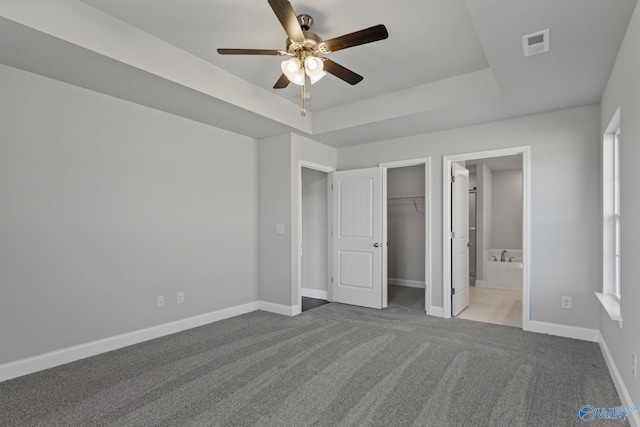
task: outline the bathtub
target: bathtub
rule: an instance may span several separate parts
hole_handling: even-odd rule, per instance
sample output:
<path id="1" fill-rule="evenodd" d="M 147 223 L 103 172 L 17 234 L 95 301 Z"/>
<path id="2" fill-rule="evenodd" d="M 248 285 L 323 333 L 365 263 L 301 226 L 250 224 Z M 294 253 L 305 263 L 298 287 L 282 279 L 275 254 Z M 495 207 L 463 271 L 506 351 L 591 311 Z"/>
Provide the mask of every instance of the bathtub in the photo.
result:
<path id="1" fill-rule="evenodd" d="M 506 249 L 505 262 L 500 262 L 503 249 L 492 249 L 485 251 L 484 255 L 485 267 L 485 276 L 484 280 L 476 280 L 476 286 L 483 287 L 522 290 L 523 274 L 523 265 L 522 250 L 517 249 Z M 508 259 L 512 259 L 511 263 Z"/>

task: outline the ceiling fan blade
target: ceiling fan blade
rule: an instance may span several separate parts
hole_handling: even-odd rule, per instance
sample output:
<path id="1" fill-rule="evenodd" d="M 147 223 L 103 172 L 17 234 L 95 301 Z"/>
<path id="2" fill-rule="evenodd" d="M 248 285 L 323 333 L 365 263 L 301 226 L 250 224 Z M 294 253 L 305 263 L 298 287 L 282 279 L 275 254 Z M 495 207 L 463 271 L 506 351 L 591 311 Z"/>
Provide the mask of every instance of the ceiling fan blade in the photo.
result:
<path id="1" fill-rule="evenodd" d="M 255 49 L 234 49 L 220 48 L 216 51 L 222 55 L 272 55 L 281 56 L 286 55 L 286 52 L 279 50 Z"/>
<path id="2" fill-rule="evenodd" d="M 287 87 L 290 81 L 289 80 L 284 73 L 280 77 L 273 87 L 275 89 L 282 89 Z"/>
<path id="3" fill-rule="evenodd" d="M 343 80 L 352 85 L 356 84 L 363 80 L 362 76 L 350 70 L 327 58 L 323 58 L 324 62 L 324 71 L 333 75 Z"/>
<path id="4" fill-rule="evenodd" d="M 382 40 L 388 38 L 388 33 L 386 27 L 381 24 L 376 26 L 371 27 L 358 31 L 331 39 L 324 41 L 323 45 L 324 47 L 323 51 L 330 52 L 334 52 L 343 49 Z"/>
<path id="5" fill-rule="evenodd" d="M 290 39 L 295 42 L 303 42 L 306 40 L 296 15 L 290 2 L 286 0 L 268 0 L 269 3 L 289 38 Z"/>

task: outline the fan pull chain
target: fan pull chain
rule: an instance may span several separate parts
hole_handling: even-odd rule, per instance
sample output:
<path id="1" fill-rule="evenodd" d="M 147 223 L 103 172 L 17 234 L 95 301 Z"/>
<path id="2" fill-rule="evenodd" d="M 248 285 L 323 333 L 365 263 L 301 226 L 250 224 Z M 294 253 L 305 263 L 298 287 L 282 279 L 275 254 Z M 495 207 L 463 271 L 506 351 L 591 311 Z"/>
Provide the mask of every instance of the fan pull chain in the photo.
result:
<path id="1" fill-rule="evenodd" d="M 301 101 L 302 105 L 301 112 L 301 116 L 306 116 L 305 101 L 305 91 L 306 81 L 306 77 L 305 75 L 305 80 L 302 85 L 301 94 Z"/>

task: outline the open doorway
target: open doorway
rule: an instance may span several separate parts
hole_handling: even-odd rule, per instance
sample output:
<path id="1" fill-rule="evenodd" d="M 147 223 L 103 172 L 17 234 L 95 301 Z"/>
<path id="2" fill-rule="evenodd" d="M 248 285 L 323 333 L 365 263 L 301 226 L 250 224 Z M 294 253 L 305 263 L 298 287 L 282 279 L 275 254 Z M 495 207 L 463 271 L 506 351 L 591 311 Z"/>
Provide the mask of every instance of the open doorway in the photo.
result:
<path id="1" fill-rule="evenodd" d="M 431 222 L 430 185 L 430 158 L 423 158 L 380 164 L 385 169 L 384 190 L 385 195 L 384 212 L 384 239 L 387 243 L 385 272 L 387 281 L 386 293 L 389 307 L 400 307 L 425 312 L 431 315 L 431 255 L 430 226 Z"/>
<path id="2" fill-rule="evenodd" d="M 329 196 L 328 192 L 329 174 L 332 169 L 309 163 L 300 163 L 300 200 L 299 215 L 300 221 L 299 264 L 300 304 L 303 312 L 328 303 L 329 267 L 329 247 L 328 243 L 329 229 Z"/>
<path id="3" fill-rule="evenodd" d="M 528 184 L 529 180 L 528 157 L 528 147 L 515 147 L 511 149 L 496 150 L 445 157 L 443 168 L 447 175 L 443 192 L 444 198 L 443 211 L 445 226 L 444 246 L 445 306 L 445 318 L 454 315 L 464 319 L 521 327 L 527 330 L 529 317 L 529 253 L 528 249 L 529 233 L 528 213 L 529 199 Z M 460 217 L 452 201 L 462 197 L 468 198 L 464 208 L 468 210 L 468 239 L 469 257 L 467 261 L 468 277 L 464 278 L 469 294 L 469 305 L 461 311 L 459 306 L 453 311 L 456 288 L 462 279 L 458 276 L 453 286 L 448 284 L 463 270 L 458 257 L 453 257 L 451 252 L 455 238 L 450 230 L 455 226 L 453 219 Z M 466 194 L 454 194 L 455 188 L 448 175 L 453 165 L 461 165 L 469 172 L 468 189 L 464 190 Z"/>
<path id="4" fill-rule="evenodd" d="M 387 257 L 388 305 L 425 311 L 425 281 L 425 201 L 424 164 L 387 169 Z"/>
<path id="5" fill-rule="evenodd" d="M 469 306 L 456 317 L 464 319 L 517 327 L 522 328 L 522 228 L 522 154 L 473 160 L 464 162 L 469 174 L 469 187 L 468 192 L 469 206 Z"/>

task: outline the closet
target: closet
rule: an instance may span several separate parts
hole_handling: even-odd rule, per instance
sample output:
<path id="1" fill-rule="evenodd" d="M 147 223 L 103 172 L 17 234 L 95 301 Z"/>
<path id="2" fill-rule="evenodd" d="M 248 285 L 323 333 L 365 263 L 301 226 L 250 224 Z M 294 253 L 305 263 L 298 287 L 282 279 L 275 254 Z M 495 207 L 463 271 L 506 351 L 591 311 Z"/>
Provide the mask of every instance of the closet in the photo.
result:
<path id="1" fill-rule="evenodd" d="M 424 310 L 425 266 L 425 169 L 424 165 L 391 168 L 387 169 L 387 223 L 389 304 L 407 306 Z"/>

